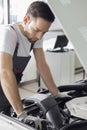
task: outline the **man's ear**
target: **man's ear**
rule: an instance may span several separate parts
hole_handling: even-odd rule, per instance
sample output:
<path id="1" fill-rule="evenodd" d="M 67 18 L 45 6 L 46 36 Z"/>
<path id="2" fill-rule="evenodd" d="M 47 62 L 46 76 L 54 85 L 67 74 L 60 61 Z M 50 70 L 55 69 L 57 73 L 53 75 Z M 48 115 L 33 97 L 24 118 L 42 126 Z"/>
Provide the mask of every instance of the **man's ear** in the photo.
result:
<path id="1" fill-rule="evenodd" d="M 25 16 L 23 19 L 23 22 L 24 24 L 29 23 L 30 19 L 30 17 L 29 16 Z"/>

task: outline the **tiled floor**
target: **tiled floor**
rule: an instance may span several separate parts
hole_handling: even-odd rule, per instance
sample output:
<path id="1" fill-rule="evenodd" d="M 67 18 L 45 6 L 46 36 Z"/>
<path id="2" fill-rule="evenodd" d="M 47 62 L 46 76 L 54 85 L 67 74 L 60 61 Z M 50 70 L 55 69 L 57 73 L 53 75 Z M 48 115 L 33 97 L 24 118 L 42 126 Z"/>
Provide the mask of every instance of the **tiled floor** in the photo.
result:
<path id="1" fill-rule="evenodd" d="M 38 88 L 38 83 L 36 82 L 34 83 L 25 84 L 19 87 L 19 89 L 20 95 L 22 99 L 32 95 L 36 93 L 37 93 L 37 91 L 39 87 Z"/>

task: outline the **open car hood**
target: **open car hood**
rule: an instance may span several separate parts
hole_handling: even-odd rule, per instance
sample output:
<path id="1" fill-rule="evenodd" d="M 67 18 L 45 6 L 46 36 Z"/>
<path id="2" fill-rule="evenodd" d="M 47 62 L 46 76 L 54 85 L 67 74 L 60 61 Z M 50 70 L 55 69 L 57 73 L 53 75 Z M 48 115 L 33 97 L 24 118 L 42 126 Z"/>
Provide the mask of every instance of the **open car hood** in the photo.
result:
<path id="1" fill-rule="evenodd" d="M 60 22 L 63 27 L 63 29 L 68 38 L 71 42 L 73 45 L 75 51 L 80 61 L 86 72 L 87 72 L 87 59 L 86 55 L 87 57 L 86 51 L 87 53 L 87 12 L 86 14 L 87 6 L 87 0 L 48 0 L 48 2 L 53 11 L 57 18 Z"/>

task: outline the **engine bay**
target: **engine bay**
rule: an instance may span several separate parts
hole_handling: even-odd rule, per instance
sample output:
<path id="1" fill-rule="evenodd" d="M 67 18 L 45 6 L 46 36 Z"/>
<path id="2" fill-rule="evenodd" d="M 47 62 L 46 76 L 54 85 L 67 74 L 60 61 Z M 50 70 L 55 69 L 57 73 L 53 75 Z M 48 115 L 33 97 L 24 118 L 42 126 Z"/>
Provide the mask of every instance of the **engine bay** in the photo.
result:
<path id="1" fill-rule="evenodd" d="M 22 100 L 22 102 L 24 109 L 28 115 L 31 115 L 42 120 L 42 125 L 41 130 L 70 130 L 71 127 L 71 130 L 75 130 L 77 129 L 73 127 L 73 125 L 77 125 L 75 127 L 82 124 L 82 123 L 85 124 L 83 129 L 80 126 L 79 130 L 86 130 L 87 128 L 87 92 L 87 82 L 86 80 L 82 80 L 73 84 L 61 86 L 59 86 L 59 90 L 63 93 L 68 93 L 68 95 L 72 96 L 69 98 L 58 98 L 54 99 L 54 98 L 50 93 L 49 91 L 44 89 L 40 91 L 40 90 L 35 94 L 33 96 L 29 96 L 29 98 L 26 98 Z M 17 117 L 17 116 L 13 109 L 10 107 L 11 108 L 7 108 L 7 110 L 3 111 L 2 114 L 7 116 L 13 119 L 16 119 Z M 26 124 L 26 125 L 30 127 L 35 128 L 34 123 L 31 121 Z M 70 127 L 69 128 L 69 129 L 66 128 Z M 38 130 L 40 130 L 39 127 Z"/>

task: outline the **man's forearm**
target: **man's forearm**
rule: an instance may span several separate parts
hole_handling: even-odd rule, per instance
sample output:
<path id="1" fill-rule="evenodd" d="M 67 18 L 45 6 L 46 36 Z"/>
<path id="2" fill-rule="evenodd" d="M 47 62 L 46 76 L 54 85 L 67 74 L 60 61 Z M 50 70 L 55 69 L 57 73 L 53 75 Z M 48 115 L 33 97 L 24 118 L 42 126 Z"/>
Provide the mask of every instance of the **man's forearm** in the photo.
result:
<path id="1" fill-rule="evenodd" d="M 46 63 L 43 68 L 42 66 L 40 67 L 38 67 L 39 72 L 43 80 L 50 92 L 54 95 L 56 95 L 58 92 L 58 90 L 55 84 L 51 73 L 48 65 Z"/>
<path id="2" fill-rule="evenodd" d="M 2 75 L 1 76 L 1 85 L 4 92 L 8 100 L 12 106 L 17 115 L 21 113 L 23 110 L 23 109 L 20 97 L 18 90 L 17 83 L 14 75 L 13 72 L 9 71 L 4 71 Z"/>

